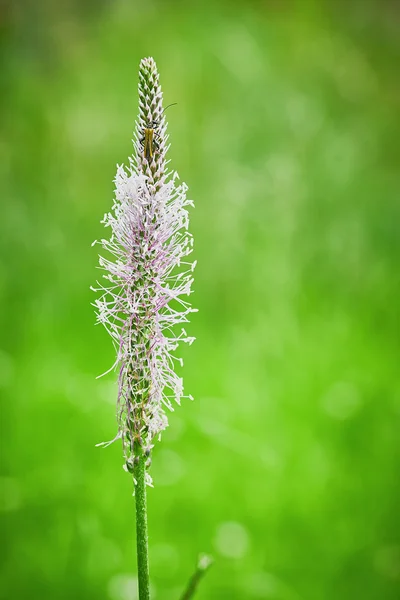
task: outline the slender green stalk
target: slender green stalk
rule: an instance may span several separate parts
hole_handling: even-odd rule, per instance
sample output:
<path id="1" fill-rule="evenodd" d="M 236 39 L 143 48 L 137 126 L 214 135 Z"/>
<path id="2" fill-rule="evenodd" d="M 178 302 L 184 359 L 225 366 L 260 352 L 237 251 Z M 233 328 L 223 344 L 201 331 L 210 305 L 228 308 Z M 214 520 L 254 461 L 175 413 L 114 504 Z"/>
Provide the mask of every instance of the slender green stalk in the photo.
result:
<path id="1" fill-rule="evenodd" d="M 148 537 L 147 520 L 146 488 L 145 477 L 145 469 L 146 458 L 142 450 L 138 445 L 137 451 L 139 453 L 135 456 L 139 459 L 134 468 L 135 492 L 136 518 L 137 559 L 138 571 L 139 600 L 149 600 L 150 596 L 149 583 Z"/>
<path id="2" fill-rule="evenodd" d="M 205 555 L 201 555 L 199 558 L 196 570 L 192 576 L 184 593 L 181 597 L 181 600 L 187 600 L 191 599 L 194 595 L 197 589 L 199 583 L 206 573 L 212 564 L 214 560 L 209 556 Z"/>

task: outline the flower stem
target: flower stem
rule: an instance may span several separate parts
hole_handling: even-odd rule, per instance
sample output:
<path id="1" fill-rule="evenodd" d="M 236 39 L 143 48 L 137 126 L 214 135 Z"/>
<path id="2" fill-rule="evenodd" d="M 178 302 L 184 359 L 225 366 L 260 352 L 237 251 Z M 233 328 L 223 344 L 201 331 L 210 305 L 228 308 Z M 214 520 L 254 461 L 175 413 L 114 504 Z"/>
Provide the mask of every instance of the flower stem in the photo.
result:
<path id="1" fill-rule="evenodd" d="M 201 555 L 198 560 L 197 568 L 195 572 L 192 576 L 185 591 L 180 600 L 187 600 L 191 599 L 194 595 L 197 589 L 199 583 L 206 573 L 212 564 L 213 560 L 210 556 L 206 555 Z"/>
<path id="2" fill-rule="evenodd" d="M 149 571 L 148 548 L 147 513 L 146 498 L 145 468 L 146 458 L 141 449 L 137 448 L 135 456 L 139 459 L 134 468 L 135 496 L 136 514 L 136 528 L 137 550 L 138 582 L 139 596 L 139 600 L 149 600 L 150 596 L 149 585 Z"/>

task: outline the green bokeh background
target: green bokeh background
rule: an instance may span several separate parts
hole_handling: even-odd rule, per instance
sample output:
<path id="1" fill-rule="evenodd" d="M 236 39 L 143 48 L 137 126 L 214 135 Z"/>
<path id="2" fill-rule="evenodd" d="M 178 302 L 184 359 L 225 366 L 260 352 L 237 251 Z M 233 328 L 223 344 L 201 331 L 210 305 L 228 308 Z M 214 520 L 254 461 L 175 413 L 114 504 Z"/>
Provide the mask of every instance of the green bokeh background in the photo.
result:
<path id="1" fill-rule="evenodd" d="M 399 313 L 400 223 L 398 41 L 400 15 L 396 2 L 154 2 L 16 3 L 3 19 L 3 36 L 1 269 L 0 274 L 2 346 L 0 357 L 2 408 L 2 599 L 82 599 L 134 600 L 136 572 L 132 483 L 122 468 L 121 448 L 117 443 L 106 450 L 94 447 L 115 434 L 116 375 L 95 379 L 114 362 L 112 345 L 104 330 L 94 326 L 91 285 L 96 279 L 97 250 L 90 243 L 104 234 L 100 220 L 111 207 L 115 164 L 127 161 L 137 106 L 137 70 L 140 57 L 153 55 L 159 65 L 165 101 L 179 104 L 168 112 L 172 166 L 188 184 L 196 206 L 190 217 L 198 263 L 193 301 L 199 309 L 188 331 L 198 339 L 192 347 L 183 349 L 185 389 L 195 397 L 171 415 L 169 428 L 154 451 L 152 472 L 156 487 L 148 492 L 151 576 L 154 599 L 177 600 L 201 550 L 212 553 L 217 561 L 200 588 L 198 599 L 257 600 L 393 600 L 400 597 L 400 464 Z"/>

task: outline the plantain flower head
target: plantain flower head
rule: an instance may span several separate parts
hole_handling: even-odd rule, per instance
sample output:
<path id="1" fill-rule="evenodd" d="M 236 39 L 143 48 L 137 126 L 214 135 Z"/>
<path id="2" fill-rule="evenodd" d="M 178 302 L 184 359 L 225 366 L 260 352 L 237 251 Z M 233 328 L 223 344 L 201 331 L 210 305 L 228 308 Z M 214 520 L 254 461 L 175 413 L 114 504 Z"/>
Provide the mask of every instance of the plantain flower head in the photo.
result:
<path id="1" fill-rule="evenodd" d="M 111 212 L 106 214 L 102 222 L 109 231 L 109 237 L 98 242 L 105 253 L 98 258 L 103 273 L 102 279 L 93 290 L 100 293 L 95 302 L 98 323 L 102 323 L 112 337 L 116 353 L 115 367 L 119 369 L 117 407 L 118 432 L 115 439 L 122 438 L 126 470 L 133 473 L 133 467 L 140 454 L 144 453 L 149 456 L 155 440 L 168 425 L 167 413 L 184 397 L 182 378 L 175 371 L 176 364 L 182 364 L 182 360 L 174 356 L 180 342 L 192 343 L 194 338 L 188 336 L 183 326 L 188 322 L 190 313 L 195 311 L 189 303 L 195 263 L 188 261 L 193 245 L 193 238 L 188 231 L 189 217 L 187 207 L 193 205 L 186 195 L 187 185 L 178 182 L 178 174 L 167 169 L 166 154 L 168 147 L 167 125 L 163 105 L 163 98 L 156 65 L 152 57 L 141 60 L 139 71 L 139 111 L 133 143 L 134 151 L 127 167 L 118 166 L 115 181 L 115 198 Z"/>

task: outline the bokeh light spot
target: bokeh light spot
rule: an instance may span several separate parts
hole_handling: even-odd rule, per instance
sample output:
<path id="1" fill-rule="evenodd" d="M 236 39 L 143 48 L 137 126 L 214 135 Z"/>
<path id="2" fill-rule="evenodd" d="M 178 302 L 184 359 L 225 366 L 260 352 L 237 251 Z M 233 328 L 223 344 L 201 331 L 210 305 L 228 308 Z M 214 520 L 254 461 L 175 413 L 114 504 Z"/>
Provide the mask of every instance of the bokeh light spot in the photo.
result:
<path id="1" fill-rule="evenodd" d="M 244 526 L 236 522 L 223 522 L 218 528 L 215 540 L 215 546 L 221 555 L 231 558 L 242 558 L 247 553 L 249 546 L 249 536 Z"/>

